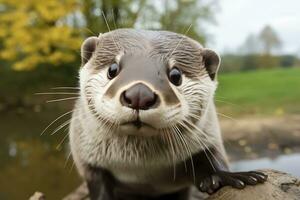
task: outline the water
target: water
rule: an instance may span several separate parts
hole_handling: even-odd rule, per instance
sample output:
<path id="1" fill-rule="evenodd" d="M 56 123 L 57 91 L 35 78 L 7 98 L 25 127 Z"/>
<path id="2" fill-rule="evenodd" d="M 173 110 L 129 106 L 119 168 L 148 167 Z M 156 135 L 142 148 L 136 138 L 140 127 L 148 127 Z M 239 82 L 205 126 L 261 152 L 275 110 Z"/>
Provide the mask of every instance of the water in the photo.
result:
<path id="1" fill-rule="evenodd" d="M 61 148 L 56 147 L 63 139 L 67 132 L 63 130 L 58 132 L 51 137 L 50 132 L 70 117 L 67 116 L 52 127 L 49 131 L 42 136 L 39 135 L 49 123 L 60 115 L 68 111 L 67 109 L 63 110 L 59 110 L 54 107 L 49 107 L 45 110 L 35 109 L 31 111 L 27 111 L 20 109 L 14 111 L 4 112 L 0 113 L 0 200 L 12 200 L 27 199 L 36 191 L 40 191 L 46 194 L 47 199 L 60 199 L 78 186 L 81 182 L 74 167 L 72 169 L 72 160 L 66 163 L 68 155 L 67 142 L 64 142 Z M 288 172 L 299 177 L 300 177 L 300 154 L 281 156 L 273 160 L 266 158 L 249 161 L 240 161 L 233 164 L 232 167 L 235 170 L 252 170 L 258 168 L 271 168 Z"/>
<path id="2" fill-rule="evenodd" d="M 72 162 L 71 158 L 66 164 L 67 156 L 67 141 L 63 144 L 61 148 L 57 148 L 57 146 L 67 133 L 63 130 L 52 136 L 50 134 L 61 122 L 57 124 L 41 137 L 40 134 L 45 127 L 61 113 L 65 112 L 53 108 L 46 111 L 38 112 L 22 110 L 0 113 L 0 163 L 0 200 L 12 200 L 27 199 L 36 191 L 40 191 L 46 194 L 47 199 L 60 199 L 79 185 L 80 181 L 75 168 L 72 169 Z M 62 121 L 67 120 L 67 118 Z"/>
<path id="3" fill-rule="evenodd" d="M 300 154 L 293 154 L 289 155 L 282 155 L 274 159 L 267 158 L 263 158 L 254 160 L 244 160 L 236 162 L 231 165 L 231 169 L 234 171 L 250 170 L 257 169 L 264 169 L 271 168 L 277 170 L 286 172 L 291 174 L 300 178 Z"/>

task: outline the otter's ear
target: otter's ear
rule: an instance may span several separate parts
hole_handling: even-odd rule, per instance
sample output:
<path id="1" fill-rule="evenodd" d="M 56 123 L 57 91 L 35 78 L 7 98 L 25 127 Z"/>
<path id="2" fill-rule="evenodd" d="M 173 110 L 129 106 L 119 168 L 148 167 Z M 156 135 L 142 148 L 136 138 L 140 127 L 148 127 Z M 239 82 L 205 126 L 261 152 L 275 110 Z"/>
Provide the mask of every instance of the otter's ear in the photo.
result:
<path id="1" fill-rule="evenodd" d="M 81 66 L 85 65 L 88 62 L 96 48 L 97 43 L 98 39 L 99 38 L 92 36 L 94 37 L 90 37 L 85 40 L 81 46 L 81 62 L 82 60 Z"/>
<path id="2" fill-rule="evenodd" d="M 209 75 L 212 80 L 215 80 L 216 76 L 217 73 L 220 65 L 220 57 L 217 53 L 212 50 L 208 49 L 203 49 L 203 61 L 206 69 Z"/>

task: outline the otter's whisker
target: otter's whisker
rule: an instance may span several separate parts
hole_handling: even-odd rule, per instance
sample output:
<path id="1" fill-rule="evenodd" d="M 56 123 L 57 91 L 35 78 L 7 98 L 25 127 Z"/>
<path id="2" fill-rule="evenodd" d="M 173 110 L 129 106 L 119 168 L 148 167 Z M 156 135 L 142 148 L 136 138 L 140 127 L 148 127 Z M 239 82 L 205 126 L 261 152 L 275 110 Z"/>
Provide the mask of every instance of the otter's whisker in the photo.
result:
<path id="1" fill-rule="evenodd" d="M 200 142 L 202 141 L 198 139 L 197 141 L 199 142 L 200 146 L 202 146 L 203 149 L 205 154 L 211 165 L 214 170 L 215 170 L 214 165 L 212 163 L 210 158 L 207 154 L 205 150 L 206 149 L 210 150 L 209 149 L 205 144 L 206 143 Z M 193 133 L 193 132 L 186 124 L 182 124 L 185 129 L 187 130 L 191 133 Z M 191 123 L 189 123 L 186 121 L 184 122 L 189 124 L 187 125 L 191 125 Z"/>
<path id="2" fill-rule="evenodd" d="M 106 24 L 107 27 L 110 33 L 111 30 L 108 23 L 104 12 L 103 11 L 102 9 L 102 15 Z M 120 51 L 120 48 L 117 44 L 113 35 L 112 34 L 112 38 L 118 50 L 119 49 Z"/>
<path id="3" fill-rule="evenodd" d="M 75 163 L 74 161 L 73 161 L 69 171 L 69 173 L 70 175 L 74 167 Z"/>
<path id="4" fill-rule="evenodd" d="M 216 98 L 215 97 L 215 101 L 225 103 L 229 105 L 236 106 L 237 107 L 241 107 L 241 106 L 231 102 L 220 100 Z"/>
<path id="5" fill-rule="evenodd" d="M 174 146 L 172 141 L 174 141 L 169 137 L 171 137 L 169 133 L 166 129 L 163 129 L 163 132 L 165 132 L 165 134 L 167 137 L 169 143 L 171 147 L 172 155 L 173 171 L 173 179 L 175 182 L 176 178 L 176 170 L 175 157 L 175 153 Z"/>
<path id="6" fill-rule="evenodd" d="M 56 133 L 64 127 L 66 127 L 68 124 L 69 126 L 69 124 L 71 121 L 71 119 L 70 119 L 66 121 L 53 131 L 50 135 L 54 135 Z"/>
<path id="7" fill-rule="evenodd" d="M 71 158 L 72 152 L 70 151 L 68 155 L 64 164 L 64 169 L 65 169 L 67 165 L 70 158 Z"/>
<path id="8" fill-rule="evenodd" d="M 74 110 L 70 110 L 72 111 L 69 111 L 61 115 L 54 120 L 44 129 L 40 135 L 43 135 L 49 127 L 63 117 L 69 114 L 74 112 Z"/>
<path id="9" fill-rule="evenodd" d="M 35 95 L 72 95 L 76 94 L 79 95 L 79 93 L 64 92 L 46 92 L 42 93 L 35 93 Z"/>
<path id="10" fill-rule="evenodd" d="M 181 139 L 185 145 L 187 150 L 188 150 L 189 155 L 190 157 L 192 170 L 192 174 L 194 183 L 196 182 L 195 171 L 194 163 L 191 151 L 188 145 L 187 144 L 186 140 L 185 139 L 181 133 L 178 134 Z"/>
<path id="11" fill-rule="evenodd" d="M 112 11 L 112 16 L 115 30 L 116 29 L 118 28 L 116 24 L 115 16 L 113 15 L 115 15 L 114 10 L 113 8 Z"/>
<path id="12" fill-rule="evenodd" d="M 232 117 L 219 112 L 217 112 L 217 115 L 230 119 L 234 121 L 235 121 L 237 120 Z M 198 116 L 192 113 L 188 114 L 193 117 L 195 119 L 200 120 L 201 118 L 201 116 Z M 205 109 L 197 108 L 199 111 L 205 111 Z"/>
<path id="13" fill-rule="evenodd" d="M 71 90 L 80 90 L 80 87 L 54 87 L 49 89 L 56 90 L 60 90 L 64 89 Z"/>
<path id="14" fill-rule="evenodd" d="M 105 135 L 106 135 L 111 132 L 113 128 L 118 127 L 118 125 L 116 125 L 117 121 L 116 123 L 112 123 L 109 119 L 104 117 L 99 116 L 95 118 L 101 122 L 101 126 L 98 128 L 102 129 L 103 128 L 107 130 L 102 134 Z M 93 108 L 92 108 L 93 110 L 95 109 Z"/>
<path id="15" fill-rule="evenodd" d="M 235 121 L 237 120 L 229 116 L 219 112 L 217 112 L 217 115 L 219 115 L 234 121 Z"/>
<path id="16" fill-rule="evenodd" d="M 187 123 L 195 129 L 201 133 L 203 133 L 201 134 L 205 137 L 206 141 L 207 142 L 214 146 L 215 147 L 216 147 L 214 143 L 215 142 L 210 142 L 211 139 L 206 138 L 208 137 L 206 133 L 198 128 L 198 127 L 193 124 L 188 122 L 189 121 L 184 121 Z M 201 141 L 201 138 L 197 138 L 197 142 L 198 141 L 204 145 L 205 147 L 213 157 L 216 162 L 220 162 L 219 161 L 210 150 L 205 143 Z M 210 162 L 212 165 L 211 161 L 210 159 Z M 214 168 L 213 164 L 212 167 Z M 218 150 L 218 148 L 215 149 Z M 191 129 L 190 130 L 191 132 Z"/>
<path id="17" fill-rule="evenodd" d="M 76 97 L 71 97 L 59 99 L 55 99 L 46 101 L 46 103 L 49 103 L 62 101 L 71 100 L 75 100 L 80 98 L 80 96 Z"/>
<path id="18" fill-rule="evenodd" d="M 66 139 L 67 139 L 68 135 L 69 134 L 65 134 L 65 135 L 61 141 L 56 147 L 57 150 L 60 150 L 61 146 Z"/>
<path id="19" fill-rule="evenodd" d="M 116 22 L 115 16 L 114 9 L 112 9 L 112 15 L 114 27 L 115 30 L 118 29 Z M 119 37 L 117 32 L 116 31 L 116 36 Z M 120 46 L 118 42 L 118 44 L 120 50 Z"/>
<path id="20" fill-rule="evenodd" d="M 176 50 L 184 39 L 184 37 L 181 38 L 181 39 L 177 44 L 171 53 L 169 57 L 171 57 Z M 184 35 L 186 35 L 189 31 L 193 24 L 190 24 L 188 28 L 185 32 Z"/>
<path id="21" fill-rule="evenodd" d="M 99 34 L 94 33 L 93 31 L 86 27 L 83 27 L 83 29 L 84 29 L 91 33 L 95 36 Z"/>
<path id="22" fill-rule="evenodd" d="M 180 131 L 176 125 L 172 125 L 174 126 L 171 126 L 172 131 L 173 129 L 174 134 L 173 134 L 176 141 L 177 147 L 179 147 L 178 151 L 180 152 L 180 156 L 182 161 L 184 162 L 185 172 L 187 172 L 186 158 L 185 155 L 187 152 L 187 151 L 184 145 L 182 145 L 182 142 L 179 136 L 177 135 L 180 134 Z M 178 131 L 179 133 L 176 132 Z"/>
<path id="23" fill-rule="evenodd" d="M 191 151 L 188 145 L 187 144 L 187 143 L 181 132 L 177 132 L 179 137 L 180 137 L 183 143 L 186 148 L 186 150 L 187 150 L 190 157 L 192 170 L 192 174 L 194 182 L 196 182 L 195 171 L 193 159 Z M 183 126 L 184 124 L 183 125 L 180 121 L 179 124 Z"/>

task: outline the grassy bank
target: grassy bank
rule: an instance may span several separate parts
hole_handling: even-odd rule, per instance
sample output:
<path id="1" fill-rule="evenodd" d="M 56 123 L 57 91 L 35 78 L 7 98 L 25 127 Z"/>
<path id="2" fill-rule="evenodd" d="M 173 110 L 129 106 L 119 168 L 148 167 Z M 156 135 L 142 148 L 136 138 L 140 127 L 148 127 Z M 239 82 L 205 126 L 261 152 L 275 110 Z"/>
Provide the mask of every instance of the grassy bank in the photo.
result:
<path id="1" fill-rule="evenodd" d="M 273 69 L 245 72 L 222 74 L 219 75 L 219 87 L 216 96 L 217 104 L 220 112 L 230 115 L 279 115 L 300 113 L 300 68 L 289 68 L 287 69 L 279 68 L 277 69 Z"/>

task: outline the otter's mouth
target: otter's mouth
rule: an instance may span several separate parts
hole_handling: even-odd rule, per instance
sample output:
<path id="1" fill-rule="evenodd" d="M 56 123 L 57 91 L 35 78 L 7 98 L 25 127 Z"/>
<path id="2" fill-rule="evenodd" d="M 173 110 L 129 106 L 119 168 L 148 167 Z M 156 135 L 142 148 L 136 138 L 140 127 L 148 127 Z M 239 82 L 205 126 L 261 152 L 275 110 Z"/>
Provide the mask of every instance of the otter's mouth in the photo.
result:
<path id="1" fill-rule="evenodd" d="M 149 127 L 155 129 L 154 127 L 146 123 L 141 121 L 139 117 L 138 116 L 135 120 L 126 122 L 121 124 L 121 125 L 125 125 L 125 126 L 127 125 L 136 127 L 137 129 L 141 129 L 143 127 Z"/>

